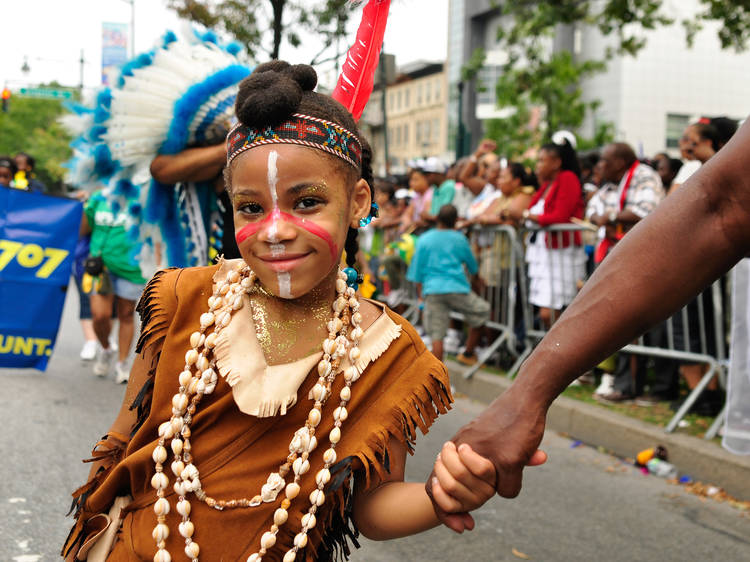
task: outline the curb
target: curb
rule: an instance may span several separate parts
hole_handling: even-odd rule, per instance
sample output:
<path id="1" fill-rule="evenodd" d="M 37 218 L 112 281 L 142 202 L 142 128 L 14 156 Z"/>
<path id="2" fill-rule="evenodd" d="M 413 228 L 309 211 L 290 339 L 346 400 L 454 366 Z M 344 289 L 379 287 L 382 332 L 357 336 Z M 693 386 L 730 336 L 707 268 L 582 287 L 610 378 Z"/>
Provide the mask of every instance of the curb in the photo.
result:
<path id="1" fill-rule="evenodd" d="M 680 473 L 689 475 L 696 481 L 708 482 L 721 487 L 739 500 L 750 500 L 750 457 L 731 454 L 716 443 L 680 433 L 666 433 L 662 428 L 577 400 L 561 396 L 555 400 L 548 412 L 546 429 L 561 432 L 590 445 L 603 447 L 618 456 L 634 458 L 638 451 L 659 444 L 665 446 L 669 453 L 669 461 L 677 467 Z M 488 373 L 481 370 L 468 380 L 463 377 L 463 365 L 449 360 L 447 364 L 451 377 L 451 382 L 455 390 L 479 402 L 487 404 L 509 387 L 512 381 L 506 377 Z"/>

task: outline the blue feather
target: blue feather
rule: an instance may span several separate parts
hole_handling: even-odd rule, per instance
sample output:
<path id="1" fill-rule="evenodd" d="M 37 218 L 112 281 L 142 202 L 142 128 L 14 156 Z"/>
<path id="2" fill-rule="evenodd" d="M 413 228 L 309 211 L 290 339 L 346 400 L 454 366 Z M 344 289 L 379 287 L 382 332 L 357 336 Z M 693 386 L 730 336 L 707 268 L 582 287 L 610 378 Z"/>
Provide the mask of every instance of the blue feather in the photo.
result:
<path id="1" fill-rule="evenodd" d="M 232 41 L 226 45 L 225 50 L 230 54 L 234 56 L 238 56 L 244 49 L 243 45 L 236 41 Z"/>
<path id="2" fill-rule="evenodd" d="M 95 165 L 94 168 L 95 174 L 104 179 L 111 177 L 116 171 L 118 167 L 112 158 L 110 150 L 106 145 L 100 144 L 95 147 L 94 152 Z"/>
<path id="3" fill-rule="evenodd" d="M 154 50 L 141 54 L 124 64 L 121 68 L 121 73 L 118 82 L 118 87 L 122 88 L 125 84 L 125 77 L 133 76 L 133 70 L 151 65 L 153 62 Z"/>
<path id="4" fill-rule="evenodd" d="M 190 87 L 186 92 L 175 104 L 173 116 L 167 138 L 159 150 L 159 154 L 175 154 L 184 149 L 188 142 L 190 132 L 189 126 L 198 110 L 215 93 L 225 88 L 238 83 L 251 73 L 251 69 L 241 65 L 231 65 L 209 76 L 203 81 Z"/>
<path id="5" fill-rule="evenodd" d="M 177 41 L 177 37 L 175 33 L 173 31 L 169 30 L 168 31 L 167 30 L 162 38 L 162 48 L 167 48 L 168 45 L 172 43 Z"/>

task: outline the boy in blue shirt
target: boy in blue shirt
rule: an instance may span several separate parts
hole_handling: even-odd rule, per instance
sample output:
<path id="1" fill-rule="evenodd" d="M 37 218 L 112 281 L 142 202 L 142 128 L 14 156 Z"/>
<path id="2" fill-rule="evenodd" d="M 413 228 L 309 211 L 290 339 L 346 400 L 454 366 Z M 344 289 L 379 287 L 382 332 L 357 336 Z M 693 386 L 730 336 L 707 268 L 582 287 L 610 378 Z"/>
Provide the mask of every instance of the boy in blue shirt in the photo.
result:
<path id="1" fill-rule="evenodd" d="M 457 209 L 452 205 L 443 205 L 437 214 L 437 228 L 429 231 L 419 237 L 414 256 L 407 273 L 407 279 L 417 284 L 417 291 L 420 299 L 424 298 L 424 322 L 426 330 L 432 341 L 432 352 L 441 361 L 443 356 L 443 341 L 450 323 L 450 312 L 462 313 L 470 329 L 464 353 L 458 356 L 457 360 L 469 366 L 477 361 L 474 352 L 480 336 L 480 328 L 489 318 L 490 304 L 471 291 L 464 267 L 473 275 L 477 273 L 478 266 L 467 239 L 462 233 L 454 230 L 457 217 Z"/>

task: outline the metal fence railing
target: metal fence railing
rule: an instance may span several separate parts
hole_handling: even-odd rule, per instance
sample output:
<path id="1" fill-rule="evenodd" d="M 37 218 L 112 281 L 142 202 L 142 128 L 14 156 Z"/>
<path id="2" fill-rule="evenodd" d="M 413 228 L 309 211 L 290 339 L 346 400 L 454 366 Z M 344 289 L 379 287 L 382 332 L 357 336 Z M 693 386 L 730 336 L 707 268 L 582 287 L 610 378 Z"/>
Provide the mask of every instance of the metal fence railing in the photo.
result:
<path id="1" fill-rule="evenodd" d="M 495 226 L 471 230 L 469 237 L 479 263 L 479 277 L 482 282 L 477 293 L 491 304 L 491 316 L 487 325 L 494 332 L 492 340 L 479 356 L 476 364 L 466 370 L 463 376 L 470 379 L 500 348 L 515 361 L 507 373 L 513 377 L 538 342 L 546 335 L 549 325 L 540 320 L 539 303 L 550 302 L 552 310 L 561 310 L 569 303 L 585 280 L 585 267 L 581 267 L 583 248 L 577 244 L 591 229 L 574 224 L 559 224 L 543 228 L 526 228 L 518 230 L 508 226 Z M 714 377 L 718 375 L 721 386 L 725 389 L 728 364 L 727 357 L 727 328 L 724 287 L 722 281 L 717 281 L 701 295 L 666 321 L 661 339 L 639 337 L 636 341 L 622 348 L 621 352 L 648 357 L 671 359 L 679 362 L 706 365 L 707 369 L 699 384 L 693 389 L 664 430 L 672 433 Z M 404 315 L 413 323 L 418 323 L 419 315 L 415 288 L 407 283 L 407 309 Z M 712 439 L 717 433 L 725 413 L 723 409 L 705 435 Z M 543 245 L 554 249 L 550 252 L 534 252 Z M 461 314 L 455 314 L 454 318 L 461 319 Z"/>

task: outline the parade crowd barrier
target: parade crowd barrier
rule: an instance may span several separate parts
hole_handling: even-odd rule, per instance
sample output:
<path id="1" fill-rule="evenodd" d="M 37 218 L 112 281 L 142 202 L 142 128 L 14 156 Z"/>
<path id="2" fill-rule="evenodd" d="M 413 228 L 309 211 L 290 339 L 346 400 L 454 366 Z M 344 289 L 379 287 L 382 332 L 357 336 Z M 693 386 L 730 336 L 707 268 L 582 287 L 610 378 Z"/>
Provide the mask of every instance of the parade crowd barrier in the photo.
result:
<path id="1" fill-rule="evenodd" d="M 527 248 L 536 236 L 550 236 L 559 248 L 576 234 L 586 243 L 595 244 L 595 234 L 590 227 L 573 224 L 558 224 L 543 228 L 515 228 L 508 226 L 494 226 L 471 229 L 469 237 L 479 263 L 479 282 L 475 289 L 479 295 L 491 304 L 491 315 L 486 325 L 494 334 L 488 346 L 479 354 L 477 363 L 463 373 L 464 378 L 470 378 L 499 351 L 513 359 L 513 364 L 507 371 L 509 376 L 514 377 L 523 362 L 546 334 L 548 329 L 539 319 L 538 310 L 529 300 L 530 283 L 526 258 Z M 722 388 L 726 388 L 728 362 L 727 353 L 728 329 L 726 284 L 720 279 L 688 305 L 663 323 L 658 338 L 640 336 L 636 341 L 622 348 L 620 352 L 648 357 L 670 359 L 687 364 L 704 364 L 708 368 L 700 382 L 690 393 L 664 430 L 672 433 L 716 374 Z M 555 264 L 551 253 L 547 271 L 551 277 L 549 286 L 573 286 L 577 291 L 585 282 L 585 275 L 579 278 L 571 270 Z M 420 322 L 415 287 L 409 284 L 406 317 L 416 325 Z M 709 439 L 716 436 L 725 414 L 723 409 L 704 436 Z M 462 319 L 461 314 L 453 314 L 458 321 Z"/>

